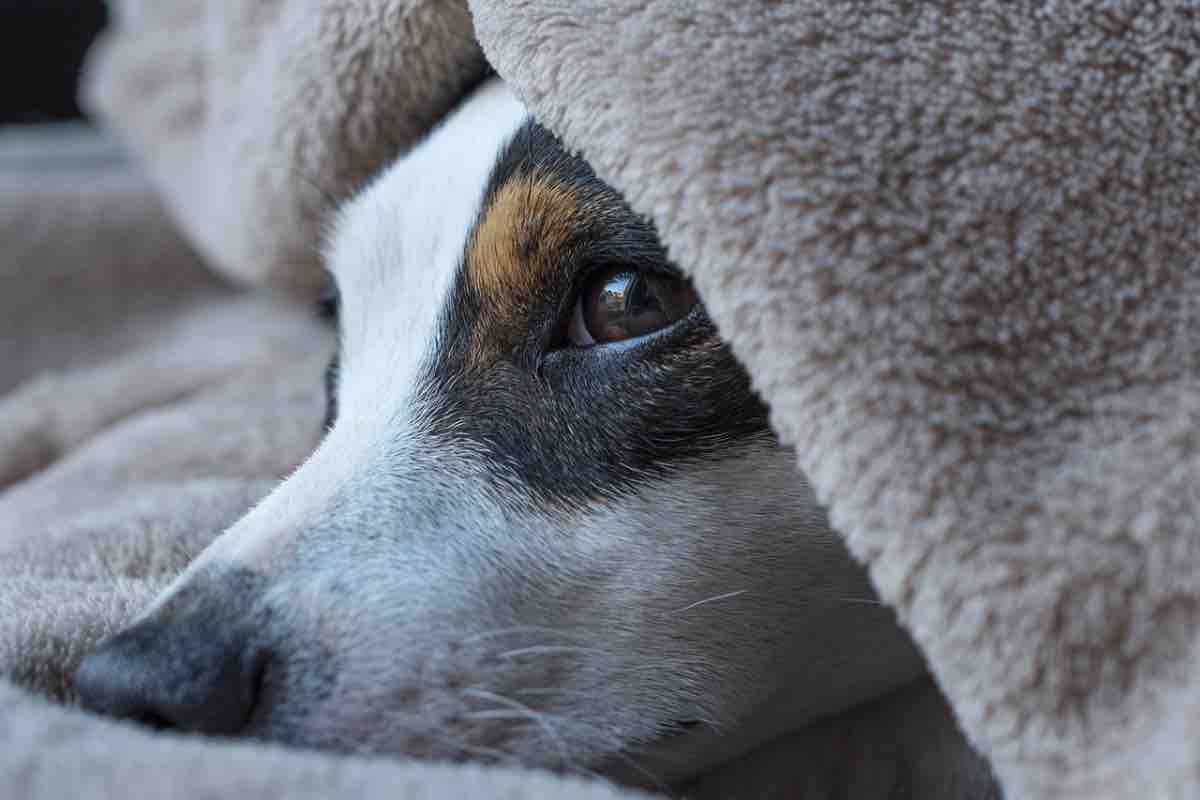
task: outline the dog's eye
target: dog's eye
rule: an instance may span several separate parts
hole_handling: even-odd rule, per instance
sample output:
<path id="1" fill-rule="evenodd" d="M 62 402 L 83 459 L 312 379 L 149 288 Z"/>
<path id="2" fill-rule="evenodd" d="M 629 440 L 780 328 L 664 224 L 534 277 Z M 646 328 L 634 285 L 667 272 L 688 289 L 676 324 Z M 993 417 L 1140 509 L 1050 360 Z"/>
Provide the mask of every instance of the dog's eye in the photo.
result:
<path id="1" fill-rule="evenodd" d="M 598 273 L 587 284 L 576 301 L 568 327 L 568 339 L 575 347 L 586 347 L 636 338 L 666 327 L 687 315 L 697 301 L 697 294 L 685 279 L 625 268 L 612 268 Z"/>
<path id="2" fill-rule="evenodd" d="M 337 321 L 340 303 L 340 296 L 338 288 L 335 282 L 330 278 L 326 283 L 322 291 L 317 300 L 317 308 L 318 316 L 322 319 Z"/>

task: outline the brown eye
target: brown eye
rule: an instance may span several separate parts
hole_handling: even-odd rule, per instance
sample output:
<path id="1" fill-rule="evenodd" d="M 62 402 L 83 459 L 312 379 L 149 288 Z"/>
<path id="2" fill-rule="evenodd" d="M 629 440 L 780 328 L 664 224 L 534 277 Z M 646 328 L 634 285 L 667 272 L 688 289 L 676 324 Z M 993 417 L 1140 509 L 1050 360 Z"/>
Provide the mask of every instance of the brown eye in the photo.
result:
<path id="1" fill-rule="evenodd" d="M 698 300 L 688 281 L 653 273 L 622 268 L 614 268 L 599 273 L 589 282 L 577 300 L 568 329 L 568 338 L 573 346 L 584 347 L 636 338 L 666 327 L 687 315 Z"/>

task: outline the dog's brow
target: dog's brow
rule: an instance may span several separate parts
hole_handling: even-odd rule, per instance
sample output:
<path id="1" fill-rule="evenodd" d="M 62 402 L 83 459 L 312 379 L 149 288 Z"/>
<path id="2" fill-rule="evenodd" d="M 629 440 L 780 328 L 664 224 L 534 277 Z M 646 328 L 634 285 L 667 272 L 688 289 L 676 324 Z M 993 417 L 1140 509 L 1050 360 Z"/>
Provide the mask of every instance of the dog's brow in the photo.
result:
<path id="1" fill-rule="evenodd" d="M 570 189 L 549 175 L 541 172 L 514 178 L 501 187 L 492 198 L 474 235 L 467 259 L 467 277 L 478 296 L 485 296 L 503 305 L 519 296 L 534 291 L 546 274 L 557 268 L 562 251 L 569 243 L 577 227 L 580 211 L 577 197 Z"/>

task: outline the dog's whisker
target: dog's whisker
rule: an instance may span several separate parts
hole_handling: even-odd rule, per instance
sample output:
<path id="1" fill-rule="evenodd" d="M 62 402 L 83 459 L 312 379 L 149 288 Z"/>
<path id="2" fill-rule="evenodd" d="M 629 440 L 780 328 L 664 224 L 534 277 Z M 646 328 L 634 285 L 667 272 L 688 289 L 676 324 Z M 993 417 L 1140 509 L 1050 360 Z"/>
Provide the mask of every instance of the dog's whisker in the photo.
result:
<path id="1" fill-rule="evenodd" d="M 658 777 L 643 766 L 627 748 L 629 743 L 619 736 L 592 723 L 580 721 L 580 725 L 586 727 L 614 749 L 606 755 L 619 759 L 624 763 L 636 769 L 642 774 L 652 779 L 661 788 L 665 789 L 665 785 Z"/>
<path id="2" fill-rule="evenodd" d="M 519 759 L 514 755 L 500 749 L 478 745 L 474 745 L 463 743 L 458 743 L 457 747 L 465 753 L 476 756 L 492 759 L 494 763 L 510 765 L 514 765 L 519 764 Z"/>
<path id="3" fill-rule="evenodd" d="M 501 709 L 484 709 L 476 711 L 466 712 L 460 715 L 462 719 L 477 720 L 513 720 L 538 721 L 530 717 L 530 712 L 517 710 Z M 538 719 L 556 719 L 555 715 L 539 712 L 532 712 L 537 714 Z"/>
<path id="4" fill-rule="evenodd" d="M 669 786 L 658 775 L 647 768 L 626 749 L 627 743 L 619 736 L 591 722 L 584 720 L 555 716 L 556 719 L 573 726 L 585 729 L 590 732 L 596 737 L 606 742 L 613 749 L 605 755 L 621 762 L 645 778 L 660 792 L 665 794 L 669 793 Z M 586 774 L 596 776 L 596 772 L 592 770 L 585 770 Z"/>
<path id="5" fill-rule="evenodd" d="M 469 644 L 486 639 L 519 634 L 546 634 L 571 639 L 580 639 L 580 636 L 548 626 L 520 625 L 486 631 L 459 639 L 459 644 Z"/>
<path id="6" fill-rule="evenodd" d="M 605 657 L 611 657 L 611 653 L 599 649 L 580 646 L 562 645 L 538 645 L 511 650 L 498 654 L 497 658 L 508 659 L 526 655 L 582 654 L 587 655 L 597 655 Z"/>
<path id="7" fill-rule="evenodd" d="M 749 590 L 743 589 L 712 596 L 695 602 L 669 613 L 672 615 L 677 615 L 707 604 L 740 596 L 746 593 Z"/>
<path id="8" fill-rule="evenodd" d="M 470 743 L 464 736 L 456 736 L 445 730 L 437 730 L 430 734 L 432 738 L 454 750 L 470 755 L 484 757 L 492 760 L 496 763 L 507 764 L 516 764 L 520 761 L 514 754 L 499 748 Z"/>
<path id="9" fill-rule="evenodd" d="M 496 693 L 481 689 L 469 687 L 461 690 L 462 695 L 492 702 L 504 706 L 521 715 L 521 717 L 535 723 L 555 745 L 559 751 L 563 764 L 571 764 L 568 748 L 565 741 L 557 730 L 549 721 L 546 714 L 539 712 L 520 702 Z M 485 712 L 468 712 L 465 716 L 475 713 Z"/>
<path id="10" fill-rule="evenodd" d="M 647 768 L 629 753 L 622 749 L 617 749 L 611 755 L 642 776 L 648 779 L 653 785 L 656 791 L 665 794 L 669 794 L 669 787 L 661 777 Z"/>
<path id="11" fill-rule="evenodd" d="M 666 793 L 669 787 L 656 775 L 644 767 L 623 750 L 623 742 L 617 737 L 600 727 L 584 721 L 555 715 L 548 715 L 564 725 L 586 730 L 596 738 L 602 740 L 615 749 L 605 754 L 610 757 L 619 760 L 651 781 L 659 791 Z M 603 777 L 598 771 L 576 763 L 565 763 L 564 768 L 570 772 L 595 778 Z M 514 714 L 510 717 L 500 716 L 488 718 L 511 719 L 515 722 L 535 726 L 536 721 L 515 713 L 496 710 L 497 715 Z"/>
<path id="12" fill-rule="evenodd" d="M 519 695 L 542 696 L 564 695 L 573 696 L 585 696 L 590 697 L 595 695 L 595 690 L 561 688 L 545 687 L 517 689 L 513 694 Z"/>
<path id="13" fill-rule="evenodd" d="M 530 716 L 527 712 L 504 709 L 485 709 L 485 710 L 466 712 L 460 715 L 462 719 L 473 720 L 515 720 L 530 721 Z"/>

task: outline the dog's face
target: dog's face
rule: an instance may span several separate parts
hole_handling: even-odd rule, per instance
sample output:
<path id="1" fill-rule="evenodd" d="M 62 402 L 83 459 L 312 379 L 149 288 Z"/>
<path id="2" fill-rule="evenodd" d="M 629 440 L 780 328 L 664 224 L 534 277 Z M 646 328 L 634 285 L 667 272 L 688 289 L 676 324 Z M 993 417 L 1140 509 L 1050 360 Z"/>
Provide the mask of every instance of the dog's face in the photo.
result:
<path id="1" fill-rule="evenodd" d="M 331 385 L 332 426 L 322 445 L 295 474 L 208 549 L 136 623 L 83 662 L 76 684 L 86 704 L 107 712 L 185 728 L 347 750 L 492 760 L 601 771 L 637 781 L 678 779 L 822 714 L 848 706 L 918 675 L 920 662 L 830 530 L 810 491 L 768 429 L 765 411 L 686 280 L 670 263 L 651 226 L 526 115 L 505 88 L 489 84 L 342 211 L 328 256 L 340 293 L 340 357 Z"/>

